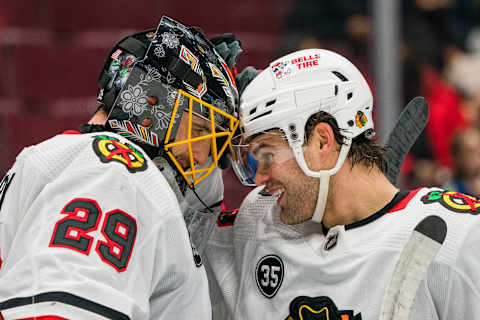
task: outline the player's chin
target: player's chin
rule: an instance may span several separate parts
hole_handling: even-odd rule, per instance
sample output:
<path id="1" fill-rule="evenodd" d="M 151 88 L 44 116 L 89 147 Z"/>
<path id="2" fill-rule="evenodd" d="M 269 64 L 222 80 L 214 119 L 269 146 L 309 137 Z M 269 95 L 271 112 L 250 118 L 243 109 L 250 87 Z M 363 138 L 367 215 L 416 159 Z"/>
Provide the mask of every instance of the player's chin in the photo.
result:
<path id="1" fill-rule="evenodd" d="M 293 205 L 294 206 L 284 207 L 279 207 L 281 208 L 280 215 L 280 219 L 284 224 L 289 225 L 295 225 L 306 222 L 307 221 L 311 219 L 311 214 L 309 217 L 308 212 L 312 212 L 314 211 L 306 210 L 306 208 Z"/>
<path id="2" fill-rule="evenodd" d="M 281 222 L 288 225 L 294 225 L 298 223 L 299 223 L 296 218 L 294 214 L 292 214 L 291 210 L 290 210 L 287 208 L 281 208 L 280 217 Z"/>

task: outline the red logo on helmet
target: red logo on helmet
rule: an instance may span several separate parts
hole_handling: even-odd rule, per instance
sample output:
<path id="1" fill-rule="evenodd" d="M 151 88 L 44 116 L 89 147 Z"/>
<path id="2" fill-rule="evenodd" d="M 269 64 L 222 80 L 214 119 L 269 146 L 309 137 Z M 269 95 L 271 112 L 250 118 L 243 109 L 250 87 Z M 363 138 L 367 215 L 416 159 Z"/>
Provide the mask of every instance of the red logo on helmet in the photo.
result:
<path id="1" fill-rule="evenodd" d="M 297 58 L 293 59 L 291 63 L 296 65 L 298 69 L 298 70 L 312 67 L 320 65 L 319 64 L 320 54 L 313 54 L 315 55 L 310 55 Z"/>

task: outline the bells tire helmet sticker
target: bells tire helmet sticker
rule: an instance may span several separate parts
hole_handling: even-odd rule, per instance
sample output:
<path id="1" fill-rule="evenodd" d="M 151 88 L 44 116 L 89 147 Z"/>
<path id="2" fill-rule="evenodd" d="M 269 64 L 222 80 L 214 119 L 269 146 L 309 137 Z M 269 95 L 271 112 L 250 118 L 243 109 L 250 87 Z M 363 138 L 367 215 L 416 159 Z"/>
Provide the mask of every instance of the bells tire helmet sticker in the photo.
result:
<path id="1" fill-rule="evenodd" d="M 275 255 L 266 255 L 259 260 L 256 267 L 255 276 L 257 285 L 260 291 L 265 297 L 269 298 L 273 298 L 278 291 L 283 281 L 284 275 L 284 266 L 283 262 L 279 256 Z"/>

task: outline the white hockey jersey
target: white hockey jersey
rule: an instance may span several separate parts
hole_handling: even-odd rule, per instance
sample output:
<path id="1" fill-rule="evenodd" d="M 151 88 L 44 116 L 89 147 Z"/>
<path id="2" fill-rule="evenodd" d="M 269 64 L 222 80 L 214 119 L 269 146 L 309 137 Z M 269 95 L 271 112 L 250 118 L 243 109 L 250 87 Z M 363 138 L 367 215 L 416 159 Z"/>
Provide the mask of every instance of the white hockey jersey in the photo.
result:
<path id="1" fill-rule="evenodd" d="M 105 132 L 86 134 L 65 134 L 56 136 L 42 143 L 24 149 L 0 184 L 0 312 L 4 319 L 13 319 L 55 316 L 60 319 L 211 319 L 211 309 L 205 270 L 193 249 L 177 199 L 160 172 L 140 148 L 119 135 Z"/>
<path id="2" fill-rule="evenodd" d="M 217 304 L 224 314 L 222 319 L 295 319 L 339 319 L 344 320 L 379 319 L 383 300 L 398 258 L 415 226 L 428 215 L 437 215 L 444 219 L 448 229 L 445 241 L 427 270 L 414 299 L 410 319 L 428 320 L 433 319 L 480 319 L 480 233 L 478 229 L 480 225 L 480 201 L 455 192 L 424 188 L 408 192 L 399 192 L 388 205 L 368 218 L 350 225 L 333 227 L 324 235 L 319 224 L 308 222 L 293 226 L 283 224 L 280 220 L 276 198 L 267 195 L 258 188 L 250 193 L 243 203 L 233 225 L 216 228 L 209 239 L 206 254 L 212 266 L 213 275 L 218 283 L 221 293 L 216 299 L 223 299 L 224 304 Z"/>

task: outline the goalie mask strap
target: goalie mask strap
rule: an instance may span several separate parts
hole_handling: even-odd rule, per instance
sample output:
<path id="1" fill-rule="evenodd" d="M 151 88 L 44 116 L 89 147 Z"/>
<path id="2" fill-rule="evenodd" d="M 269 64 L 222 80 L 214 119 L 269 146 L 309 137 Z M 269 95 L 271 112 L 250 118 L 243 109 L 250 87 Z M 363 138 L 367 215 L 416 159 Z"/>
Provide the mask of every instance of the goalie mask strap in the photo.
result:
<path id="1" fill-rule="evenodd" d="M 187 64 L 183 61 L 177 58 L 178 57 L 171 56 L 169 60 L 167 68 L 174 76 L 188 84 L 192 87 L 196 88 L 203 83 L 202 77 L 193 70 L 192 70 L 191 66 Z"/>

